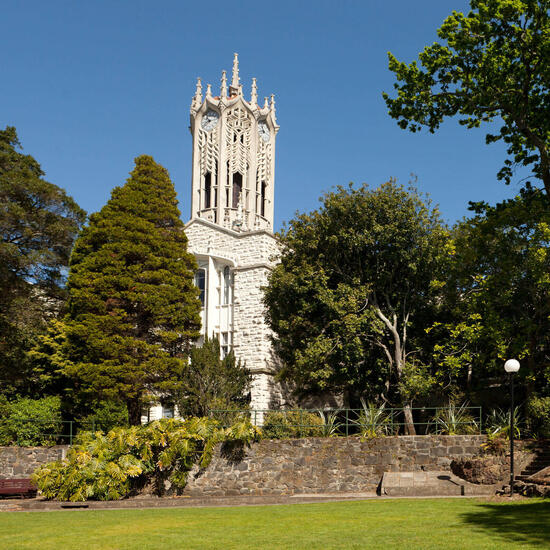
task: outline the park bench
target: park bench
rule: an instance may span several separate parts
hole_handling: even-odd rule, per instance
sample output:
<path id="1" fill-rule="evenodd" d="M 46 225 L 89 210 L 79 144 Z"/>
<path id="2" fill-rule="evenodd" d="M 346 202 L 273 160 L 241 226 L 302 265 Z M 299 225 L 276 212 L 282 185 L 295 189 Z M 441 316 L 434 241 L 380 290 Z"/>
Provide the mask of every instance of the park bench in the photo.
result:
<path id="1" fill-rule="evenodd" d="M 37 489 L 32 483 L 29 478 L 21 478 L 17 479 L 0 479 L 0 497 L 15 496 L 22 497 L 32 497 L 36 495 Z"/>

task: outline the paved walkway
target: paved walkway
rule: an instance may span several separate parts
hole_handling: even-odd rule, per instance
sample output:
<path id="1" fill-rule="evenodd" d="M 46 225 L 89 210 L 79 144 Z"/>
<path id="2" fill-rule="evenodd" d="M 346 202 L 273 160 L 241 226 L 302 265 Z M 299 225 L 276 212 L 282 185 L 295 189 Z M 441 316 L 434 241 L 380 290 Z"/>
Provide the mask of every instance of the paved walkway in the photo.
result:
<path id="1" fill-rule="evenodd" d="M 0 499 L 0 512 L 19 511 L 103 510 L 130 509 L 183 508 L 194 507 L 222 507 L 245 506 L 278 505 L 284 505 L 300 503 L 315 503 L 370 500 L 384 500 L 398 498 L 460 498 L 475 497 L 480 495 L 427 497 L 409 496 L 379 496 L 375 493 L 328 493 L 324 494 L 310 494 L 267 496 L 244 496 L 200 498 L 194 497 L 134 498 L 117 501 L 91 501 L 74 503 L 66 502 L 47 501 L 40 499 Z"/>

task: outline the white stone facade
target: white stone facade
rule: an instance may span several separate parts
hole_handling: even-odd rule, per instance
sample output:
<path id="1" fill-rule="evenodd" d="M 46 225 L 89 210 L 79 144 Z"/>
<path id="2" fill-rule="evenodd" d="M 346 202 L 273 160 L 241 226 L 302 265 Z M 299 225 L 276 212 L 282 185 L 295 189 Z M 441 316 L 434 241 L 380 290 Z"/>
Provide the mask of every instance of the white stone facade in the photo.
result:
<path id="1" fill-rule="evenodd" d="M 185 226 L 189 250 L 196 256 L 199 267 L 195 282 L 200 289 L 203 306 L 201 314 L 203 336 L 219 336 L 222 355 L 233 349 L 237 358 L 243 361 L 252 374 L 251 407 L 255 409 L 271 408 L 277 400 L 277 391 L 273 376 L 276 363 L 271 344 L 270 331 L 266 323 L 261 287 L 265 285 L 279 253 L 278 243 L 273 234 L 274 170 L 275 139 L 279 128 L 276 122 L 274 98 L 269 103 L 266 97 L 263 107 L 258 106 L 256 79 L 252 84 L 250 101 L 245 100 L 239 78 L 238 60 L 235 54 L 231 84 L 228 89 L 225 70 L 222 74 L 220 95 L 213 98 L 210 84 L 203 100 L 200 79 L 191 106 L 191 132 L 193 136 L 193 164 L 191 200 L 191 219 Z"/>

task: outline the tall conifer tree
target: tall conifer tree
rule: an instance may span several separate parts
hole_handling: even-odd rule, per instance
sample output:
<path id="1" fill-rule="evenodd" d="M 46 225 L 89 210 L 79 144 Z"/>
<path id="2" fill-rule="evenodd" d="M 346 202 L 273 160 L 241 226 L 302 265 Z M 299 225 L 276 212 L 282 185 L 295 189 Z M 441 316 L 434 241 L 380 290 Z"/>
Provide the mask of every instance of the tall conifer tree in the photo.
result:
<path id="1" fill-rule="evenodd" d="M 135 159 L 135 167 L 125 185 L 114 189 L 111 198 L 101 211 L 91 216 L 89 225 L 83 230 L 75 245 L 71 259 L 68 285 L 70 296 L 67 322 L 68 356 L 73 362 L 67 369 L 80 391 L 90 399 L 123 401 L 128 405 L 130 423 L 139 424 L 141 411 L 152 394 L 172 392 L 181 381 L 190 347 L 199 334 L 200 322 L 198 293 L 193 284 L 193 273 L 196 268 L 194 257 L 187 250 L 187 241 L 177 205 L 176 193 L 167 171 L 147 155 Z"/>

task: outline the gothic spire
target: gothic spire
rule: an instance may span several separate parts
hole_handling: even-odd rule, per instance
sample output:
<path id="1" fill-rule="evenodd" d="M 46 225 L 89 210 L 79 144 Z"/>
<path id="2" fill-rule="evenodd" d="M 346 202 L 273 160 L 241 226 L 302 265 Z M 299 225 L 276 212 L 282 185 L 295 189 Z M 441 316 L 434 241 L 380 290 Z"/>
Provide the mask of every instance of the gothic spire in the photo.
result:
<path id="1" fill-rule="evenodd" d="M 251 100 L 252 105 L 256 105 L 257 103 L 258 96 L 257 95 L 257 85 L 256 78 L 253 78 L 252 81 Z"/>
<path id="2" fill-rule="evenodd" d="M 226 98 L 227 96 L 227 82 L 226 71 L 224 70 L 222 71 L 221 86 L 221 94 L 220 94 L 222 98 Z"/>
<path id="3" fill-rule="evenodd" d="M 240 87 L 239 68 L 238 55 L 236 52 L 234 55 L 232 74 L 232 80 L 230 88 L 230 95 L 238 94 Z"/>
<path id="4" fill-rule="evenodd" d="M 211 84 L 208 84 L 207 87 L 206 96 L 207 98 L 211 98 L 212 97 L 211 90 Z"/>

